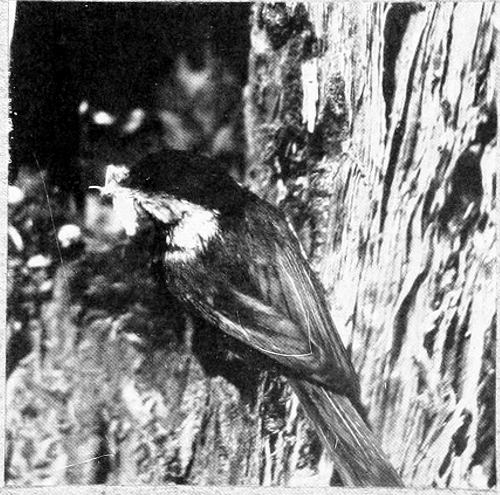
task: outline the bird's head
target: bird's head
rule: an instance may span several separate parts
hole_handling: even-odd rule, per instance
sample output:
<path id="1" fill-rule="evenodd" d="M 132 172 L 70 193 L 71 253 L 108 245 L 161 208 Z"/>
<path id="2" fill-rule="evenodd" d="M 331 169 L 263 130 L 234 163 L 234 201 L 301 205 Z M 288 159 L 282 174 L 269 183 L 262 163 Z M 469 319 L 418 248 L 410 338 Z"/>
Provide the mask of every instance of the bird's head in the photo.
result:
<path id="1" fill-rule="evenodd" d="M 219 217 L 229 212 L 233 213 L 244 200 L 243 190 L 214 162 L 207 158 L 186 152 L 166 150 L 149 156 L 132 167 L 111 165 L 107 167 L 105 183 L 103 187 L 99 187 L 102 195 L 112 196 L 114 208 L 128 235 L 134 235 L 140 223 L 141 216 L 148 215 L 158 224 L 165 228 L 167 243 L 172 251 L 190 250 L 197 249 L 217 233 L 219 226 Z"/>

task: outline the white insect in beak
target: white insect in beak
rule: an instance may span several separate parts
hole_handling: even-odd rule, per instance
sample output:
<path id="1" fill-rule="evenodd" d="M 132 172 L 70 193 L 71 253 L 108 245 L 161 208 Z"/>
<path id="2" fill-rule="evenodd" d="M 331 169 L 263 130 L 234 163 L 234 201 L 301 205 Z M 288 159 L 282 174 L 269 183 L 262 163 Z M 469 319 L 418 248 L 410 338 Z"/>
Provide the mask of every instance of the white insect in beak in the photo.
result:
<path id="1" fill-rule="evenodd" d="M 115 214 L 128 236 L 134 236 L 136 233 L 138 228 L 137 213 L 134 204 L 134 199 L 129 195 L 122 193 L 118 193 L 113 196 L 113 206 Z"/>
<path id="2" fill-rule="evenodd" d="M 123 181 L 128 177 L 129 171 L 126 166 L 120 166 L 110 165 L 106 167 L 105 183 L 104 187 L 96 186 L 91 186 L 91 188 L 100 190 L 102 196 L 111 196 L 113 203 L 113 209 L 118 221 L 124 229 L 128 236 L 132 236 L 136 234 L 138 227 L 138 215 L 134 203 L 134 199 L 131 191 L 127 188 L 122 186 Z"/>

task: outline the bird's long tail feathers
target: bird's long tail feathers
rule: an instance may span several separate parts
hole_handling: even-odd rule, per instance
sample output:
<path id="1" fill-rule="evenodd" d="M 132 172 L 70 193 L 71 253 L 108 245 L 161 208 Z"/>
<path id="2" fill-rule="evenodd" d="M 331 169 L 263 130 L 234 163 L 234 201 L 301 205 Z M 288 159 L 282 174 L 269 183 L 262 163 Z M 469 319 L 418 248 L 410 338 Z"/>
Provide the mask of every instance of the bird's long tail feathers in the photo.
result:
<path id="1" fill-rule="evenodd" d="M 305 381 L 289 380 L 299 399 L 300 403 L 311 420 L 333 459 L 335 468 L 346 485 L 357 486 L 402 486 L 402 481 L 395 470 L 382 453 L 373 434 L 368 428 L 350 401 L 346 396 L 333 393 L 317 385 Z"/>

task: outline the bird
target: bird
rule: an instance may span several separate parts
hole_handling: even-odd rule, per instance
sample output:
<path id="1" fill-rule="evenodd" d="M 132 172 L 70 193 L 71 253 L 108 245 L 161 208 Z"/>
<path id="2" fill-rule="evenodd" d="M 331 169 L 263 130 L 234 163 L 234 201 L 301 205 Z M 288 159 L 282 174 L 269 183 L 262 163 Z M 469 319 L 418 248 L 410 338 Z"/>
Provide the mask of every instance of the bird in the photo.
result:
<path id="1" fill-rule="evenodd" d="M 157 231 L 163 280 L 176 299 L 193 315 L 274 363 L 282 370 L 333 461 L 335 468 L 344 486 L 402 486 L 401 478 L 386 457 L 364 418 L 358 378 L 331 316 L 323 288 L 309 264 L 291 223 L 280 210 L 240 185 L 213 160 L 191 152 L 165 149 L 148 156 L 132 166 L 108 165 L 104 187 L 98 187 L 102 195 L 111 197 L 117 215 L 121 217 L 127 234 L 134 237 L 144 222 L 153 222 Z"/>

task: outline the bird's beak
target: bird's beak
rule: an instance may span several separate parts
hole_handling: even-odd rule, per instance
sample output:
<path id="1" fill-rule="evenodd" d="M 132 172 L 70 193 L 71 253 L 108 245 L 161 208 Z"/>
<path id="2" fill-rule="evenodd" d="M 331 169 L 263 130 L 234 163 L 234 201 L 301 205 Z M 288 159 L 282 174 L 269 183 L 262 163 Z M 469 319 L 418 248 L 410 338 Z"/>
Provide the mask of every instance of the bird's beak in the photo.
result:
<path id="1" fill-rule="evenodd" d="M 105 182 L 104 186 L 90 186 L 89 189 L 98 189 L 102 196 L 113 196 L 116 192 L 118 188 L 122 185 L 127 178 L 129 174 L 129 168 L 123 165 L 109 165 L 106 167 Z"/>

